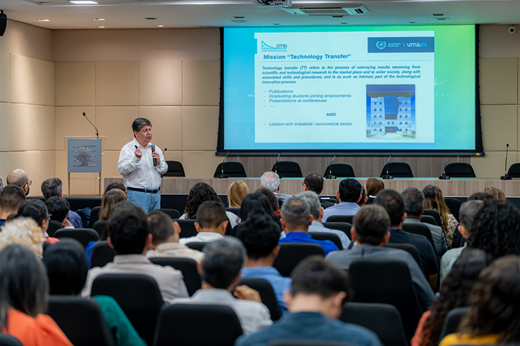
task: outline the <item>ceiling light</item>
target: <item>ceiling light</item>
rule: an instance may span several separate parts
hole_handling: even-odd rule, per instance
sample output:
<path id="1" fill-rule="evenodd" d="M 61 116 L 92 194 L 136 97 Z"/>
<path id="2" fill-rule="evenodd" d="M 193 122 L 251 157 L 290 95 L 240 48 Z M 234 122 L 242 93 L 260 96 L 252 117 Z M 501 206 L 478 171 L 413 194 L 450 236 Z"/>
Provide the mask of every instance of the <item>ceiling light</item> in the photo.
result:
<path id="1" fill-rule="evenodd" d="M 408 22 L 411 24 L 415 24 L 417 22 Z"/>
<path id="2" fill-rule="evenodd" d="M 237 19 L 244 19 L 244 16 L 235 16 L 232 18 Z"/>
<path id="3" fill-rule="evenodd" d="M 144 19 L 149 20 L 155 20 L 158 18 L 152 17 L 147 17 Z"/>
<path id="4" fill-rule="evenodd" d="M 37 19 L 37 21 L 44 22 L 48 22 L 51 20 L 49 19 Z"/>
<path id="5" fill-rule="evenodd" d="M 105 26 L 99 26 L 99 28 L 105 28 Z"/>
<path id="6" fill-rule="evenodd" d="M 436 13 L 438 14 L 432 14 L 432 16 L 437 17 L 442 17 L 445 15 L 441 13 Z"/>
<path id="7" fill-rule="evenodd" d="M 98 2 L 89 0 L 69 0 L 70 3 L 77 4 L 98 4 Z"/>
<path id="8" fill-rule="evenodd" d="M 104 21 L 107 19 L 103 18 L 93 18 L 94 21 Z"/>
<path id="9" fill-rule="evenodd" d="M 163 24 L 159 24 L 159 25 L 156 26 L 159 27 L 161 28 L 165 26 Z"/>
<path id="10" fill-rule="evenodd" d="M 272 25 L 281 25 L 279 23 L 275 23 Z"/>
<path id="11" fill-rule="evenodd" d="M 341 24 L 349 24 L 346 22 L 341 22 Z"/>

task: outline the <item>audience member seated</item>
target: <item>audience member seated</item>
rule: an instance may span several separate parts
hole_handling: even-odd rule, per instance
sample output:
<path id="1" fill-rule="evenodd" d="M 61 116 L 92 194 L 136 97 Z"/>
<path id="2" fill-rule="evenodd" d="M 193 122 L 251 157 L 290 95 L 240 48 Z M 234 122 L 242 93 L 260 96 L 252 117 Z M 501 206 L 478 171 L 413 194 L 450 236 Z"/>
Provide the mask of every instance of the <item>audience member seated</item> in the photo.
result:
<path id="1" fill-rule="evenodd" d="M 228 202 L 230 208 L 240 208 L 243 198 L 249 193 L 249 189 L 247 185 L 241 180 L 235 180 L 228 188 Z"/>
<path id="2" fill-rule="evenodd" d="M 336 194 L 337 198 L 340 202 L 339 204 L 325 209 L 322 222 L 326 222 L 328 217 L 335 215 L 354 215 L 358 212 L 360 208 L 357 203 L 361 200 L 362 196 L 361 192 L 362 188 L 361 184 L 355 179 L 343 179 L 339 185 L 339 189 Z"/>
<path id="3" fill-rule="evenodd" d="M 1 228 L 0 237 L 0 250 L 11 244 L 18 244 L 23 245 L 32 251 L 38 258 L 42 257 L 43 250 L 42 245 L 44 241 L 44 237 L 40 227 L 38 226 L 34 220 L 30 218 L 21 217 L 7 223 Z"/>
<path id="4" fill-rule="evenodd" d="M 496 200 L 494 196 L 486 192 L 476 192 L 469 196 L 467 200 L 469 201 L 474 200 L 479 200 L 485 202 L 493 201 Z"/>
<path id="5" fill-rule="evenodd" d="M 151 263 L 145 255 L 151 244 L 152 240 L 145 214 L 142 209 L 129 202 L 121 202 L 114 207 L 110 216 L 107 227 L 108 233 L 108 243 L 114 250 L 116 254 L 113 263 L 109 263 L 103 267 L 98 267 L 90 269 L 87 276 L 86 284 L 82 292 L 82 297 L 89 297 L 93 282 L 97 276 L 104 274 L 139 274 L 151 276 L 155 279 L 165 302 L 169 301 L 176 297 L 187 297 L 188 295 L 181 272 L 170 267 L 164 267 Z"/>
<path id="6" fill-rule="evenodd" d="M 202 252 L 191 249 L 186 246 L 179 243 L 179 234 L 182 232 L 178 222 L 172 222 L 171 218 L 165 213 L 159 210 L 155 210 L 148 213 L 147 218 L 148 223 L 152 237 L 152 244 L 149 251 L 146 254 L 147 257 L 175 257 L 190 258 L 198 262 L 199 262 L 204 258 L 204 254 Z M 208 204 L 212 202 L 204 202 Z"/>
<path id="7" fill-rule="evenodd" d="M 479 200 L 475 200 L 471 201 L 468 201 L 462 204 L 459 213 L 460 224 L 458 226 L 458 230 L 461 234 L 464 239 L 467 239 L 471 231 L 473 223 L 480 209 L 483 206 L 483 202 Z M 465 249 L 467 244 L 464 244 L 464 246 L 459 248 L 455 248 L 447 251 L 441 259 L 440 268 L 440 282 L 442 283 L 447 274 L 449 273 L 454 263 L 461 254 L 464 249 Z"/>
<path id="8" fill-rule="evenodd" d="M 122 191 L 126 194 L 127 193 L 126 186 L 122 183 L 118 182 L 114 182 L 110 184 L 105 188 L 104 195 L 106 195 L 108 191 L 112 190 L 113 189 L 118 189 Z"/>
<path id="9" fill-rule="evenodd" d="M 324 182 L 323 176 L 318 173 L 314 172 L 310 172 L 304 179 L 303 184 L 303 191 L 311 191 L 316 193 L 319 197 L 320 203 L 323 208 L 327 208 L 333 206 L 336 201 L 328 199 L 323 199 L 319 196 L 323 190 Z"/>
<path id="10" fill-rule="evenodd" d="M 439 270 L 438 261 L 437 257 L 431 244 L 428 239 L 424 236 L 410 233 L 402 230 L 402 224 L 406 217 L 404 202 L 402 197 L 396 190 L 386 189 L 379 193 L 374 203 L 383 207 L 387 212 L 390 218 L 391 225 L 389 230 L 391 235 L 388 243 L 402 243 L 415 245 L 419 252 L 422 266 L 428 277 L 431 287 L 435 289 L 437 282 L 437 278 Z"/>
<path id="11" fill-rule="evenodd" d="M 281 234 L 282 232 L 282 227 L 280 221 L 280 216 L 276 215 L 272 207 L 272 198 L 274 194 L 266 189 L 262 188 L 253 193 L 247 195 L 243 200 L 239 214 L 242 222 L 246 221 L 249 218 L 254 215 L 256 216 L 261 215 L 269 218 L 273 220 L 279 227 Z M 236 237 L 238 230 L 238 226 L 235 226 L 232 230 L 231 235 Z M 270 193 L 270 198 L 265 196 Z M 275 197 L 277 204 L 277 198 Z"/>
<path id="12" fill-rule="evenodd" d="M 361 198 L 359 202 L 357 203 L 360 208 L 362 208 L 366 203 L 367 205 L 368 200 L 368 196 L 366 194 L 366 189 L 363 185 L 362 187 L 361 192 Z"/>
<path id="13" fill-rule="evenodd" d="M 401 194 L 403 198 L 405 207 L 406 217 L 403 223 L 419 223 L 429 228 L 433 239 L 435 252 L 439 260 L 447 250 L 447 246 L 446 239 L 441 227 L 427 223 L 421 223 L 421 216 L 424 212 L 424 194 L 418 189 L 414 187 L 409 187 L 404 189 Z"/>
<path id="14" fill-rule="evenodd" d="M 368 178 L 365 184 L 366 193 L 368 198 L 367 204 L 372 204 L 376 197 L 379 192 L 385 189 L 385 186 L 383 180 L 375 178 Z"/>
<path id="15" fill-rule="evenodd" d="M 485 193 L 488 193 L 494 197 L 494 199 L 501 201 L 506 201 L 506 197 L 504 192 L 501 190 L 497 188 L 493 187 L 486 187 L 484 190 Z"/>
<path id="16" fill-rule="evenodd" d="M 497 260 L 482 272 L 479 279 L 472 289 L 469 299 L 469 312 L 462 320 L 457 333 L 448 335 L 440 342 L 440 346 L 488 344 L 518 344 L 520 340 L 520 307 L 518 303 L 520 299 L 520 258 L 516 256 L 508 256 Z"/>
<path id="17" fill-rule="evenodd" d="M 241 279 L 241 271 L 244 261 L 244 257 L 245 251 L 243 246 L 236 238 L 229 237 L 218 240 L 205 246 L 204 250 L 205 256 L 201 265 L 202 289 L 198 290 L 191 298 L 179 298 L 171 301 L 172 304 L 178 303 L 187 304 L 217 304 L 229 306 L 235 311 L 241 323 L 244 334 L 249 334 L 255 332 L 272 324 L 269 311 L 266 306 L 261 303 L 260 295 L 255 291 L 246 286 L 237 286 Z"/>
<path id="18" fill-rule="evenodd" d="M 29 180 L 28 174 L 22 169 L 15 169 L 8 174 L 6 181 L 7 185 L 13 184 L 19 186 L 23 190 L 25 195 L 27 196 L 29 194 L 30 190 L 30 185 L 31 187 L 33 181 Z"/>
<path id="19" fill-rule="evenodd" d="M 20 206 L 16 218 L 27 217 L 33 219 L 37 224 L 40 228 L 46 242 L 53 244 L 59 242 L 59 239 L 53 237 L 49 237 L 47 233 L 50 218 L 49 217 L 48 211 L 44 202 L 40 200 L 25 200 Z"/>
<path id="20" fill-rule="evenodd" d="M 114 206 L 120 202 L 124 202 L 128 200 L 126 193 L 121 190 L 115 188 L 108 191 L 103 197 L 101 203 L 101 209 L 99 213 L 99 220 L 108 220 L 111 212 Z"/>
<path id="21" fill-rule="evenodd" d="M 265 196 L 268 200 L 271 205 L 273 211 L 275 215 L 279 215 L 281 214 L 280 207 L 278 200 L 278 199 L 275 194 L 271 191 L 265 188 L 260 188 L 255 191 L 255 193 L 259 193 Z"/>
<path id="22" fill-rule="evenodd" d="M 46 266 L 50 289 L 49 293 L 52 295 L 79 295 L 85 283 L 87 275 L 88 269 L 87 261 L 84 249 L 79 243 L 73 240 L 65 239 L 46 251 L 43 261 Z M 117 346 L 146 346 L 146 343 L 139 336 L 121 308 L 112 297 L 100 295 L 92 297 L 99 304 L 106 322 Z"/>
<path id="23" fill-rule="evenodd" d="M 411 341 L 411 346 L 437 346 L 440 340 L 441 332 L 448 313 L 453 309 L 460 307 L 465 307 L 469 305 L 469 297 L 472 287 L 477 281 L 481 272 L 492 262 L 491 257 L 480 250 L 475 250 L 467 249 L 456 262 L 452 270 L 448 275 L 442 284 L 439 295 L 433 303 L 430 309 L 424 313 L 418 325 L 415 335 Z"/>
<path id="24" fill-rule="evenodd" d="M 211 242 L 220 239 L 225 235 L 227 226 L 229 222 L 223 205 L 221 201 L 207 201 L 202 203 L 198 209 L 196 217 L 195 227 L 198 232 L 196 236 L 179 239 L 180 244 L 184 245 L 191 242 Z"/>
<path id="25" fill-rule="evenodd" d="M 436 210 L 439 214 L 441 219 L 443 231 L 445 235 L 448 248 L 451 248 L 455 231 L 458 224 L 457 220 L 455 218 L 451 213 L 445 202 L 442 192 L 437 186 L 433 185 L 427 185 L 422 191 L 425 197 L 425 203 L 424 205 L 425 209 L 429 209 Z"/>
<path id="26" fill-rule="evenodd" d="M 19 186 L 15 185 L 7 185 L 0 193 L 0 227 L 5 223 L 8 216 L 12 214 L 16 214 L 21 203 L 25 201 L 26 197 L 24 192 Z"/>
<path id="27" fill-rule="evenodd" d="M 362 208 L 354 218 L 351 233 L 354 245 L 351 249 L 332 253 L 326 257 L 326 260 L 347 271 L 351 263 L 355 260 L 361 258 L 374 258 L 403 260 L 407 265 L 410 271 L 412 281 L 415 285 L 421 307 L 425 310 L 429 308 L 434 299 L 434 294 L 418 264 L 412 256 L 407 252 L 403 250 L 385 247 L 391 237 L 391 233 L 388 229 L 391 223 L 391 219 L 385 209 L 377 205 L 369 205 Z"/>
<path id="28" fill-rule="evenodd" d="M 66 199 L 62 198 L 55 197 L 51 197 L 44 202 L 50 215 L 50 220 L 54 220 L 60 222 L 63 228 L 76 228 L 72 224 L 67 218 L 70 210 L 70 204 Z"/>
<path id="29" fill-rule="evenodd" d="M 470 233 L 467 239 L 467 245 L 469 248 L 480 249 L 491 255 L 495 259 L 508 255 L 520 255 L 520 211 L 509 202 L 491 201 L 483 204 L 482 208 L 477 211 L 474 221 L 471 225 Z"/>
<path id="30" fill-rule="evenodd" d="M 285 299 L 290 313 L 286 314 L 274 325 L 250 336 L 242 336 L 236 341 L 235 346 L 255 346 L 266 345 L 273 341 L 289 339 L 329 341 L 337 341 L 353 346 L 382 346 L 379 338 L 371 331 L 363 327 L 337 321 L 342 312 L 343 305 L 350 296 L 351 289 L 345 272 L 331 264 L 326 262 L 319 258 L 311 257 L 301 262 L 292 273 L 291 292 L 286 290 Z"/>
<path id="31" fill-rule="evenodd" d="M 322 241 L 314 240 L 308 232 L 308 229 L 312 222 L 312 217 L 308 203 L 299 198 L 294 197 L 287 200 L 282 206 L 281 214 L 282 216 L 281 222 L 282 228 L 286 234 L 285 238 L 279 240 L 279 243 L 313 243 L 321 246 L 325 252 L 325 255 L 333 251 L 338 251 L 337 246 L 332 241 L 326 240 Z"/>
<path id="32" fill-rule="evenodd" d="M 258 215 L 254 215 L 238 226 L 238 239 L 241 240 L 247 252 L 247 255 L 244 268 L 242 270 L 242 278 L 260 278 L 265 279 L 271 283 L 282 311 L 285 312 L 287 308 L 284 302 L 283 297 L 284 291 L 290 290 L 291 279 L 282 276 L 273 266 L 274 261 L 278 255 L 280 248 L 278 242 L 280 234 L 279 227 L 269 218 Z"/>
<path id="33" fill-rule="evenodd" d="M 194 219 L 196 215 L 198 209 L 204 202 L 209 201 L 221 202 L 221 200 L 216 193 L 212 187 L 205 183 L 201 182 L 194 185 L 191 189 L 188 196 L 185 207 L 184 214 L 179 217 L 179 219 Z M 225 212 L 229 221 L 231 228 L 235 227 L 238 224 L 239 220 L 238 216 L 231 212 Z"/>
<path id="34" fill-rule="evenodd" d="M 305 191 L 295 196 L 305 201 L 309 205 L 311 214 L 313 218 L 311 224 L 308 229 L 308 232 L 318 232 L 331 233 L 336 234 L 339 238 L 342 244 L 343 249 L 347 249 L 350 244 L 350 240 L 345 232 L 338 230 L 326 228 L 321 222 L 323 217 L 324 209 L 320 203 L 319 197 L 315 192 L 309 191 Z"/>
<path id="35" fill-rule="evenodd" d="M 264 173 L 261 177 L 260 182 L 261 180 L 261 187 L 266 188 L 275 194 L 279 200 L 279 201 L 283 203 L 286 200 L 292 197 L 293 196 L 279 193 L 280 187 L 280 179 L 278 174 L 274 172 L 270 171 Z"/>
<path id="36" fill-rule="evenodd" d="M 45 200 L 47 200 L 52 197 L 63 198 L 62 181 L 58 178 L 50 178 L 43 181 L 41 186 L 41 190 Z M 79 215 L 74 211 L 70 211 L 67 217 L 71 223 L 74 228 L 83 228 L 84 226 L 80 215 Z"/>
<path id="37" fill-rule="evenodd" d="M 51 317 L 43 314 L 47 308 L 48 283 L 44 267 L 40 260 L 28 249 L 22 245 L 12 244 L 0 251 L 0 285 L 2 294 L 0 294 L 0 325 L 3 333 L 14 336 L 25 346 L 72 346 L 72 344 Z"/>

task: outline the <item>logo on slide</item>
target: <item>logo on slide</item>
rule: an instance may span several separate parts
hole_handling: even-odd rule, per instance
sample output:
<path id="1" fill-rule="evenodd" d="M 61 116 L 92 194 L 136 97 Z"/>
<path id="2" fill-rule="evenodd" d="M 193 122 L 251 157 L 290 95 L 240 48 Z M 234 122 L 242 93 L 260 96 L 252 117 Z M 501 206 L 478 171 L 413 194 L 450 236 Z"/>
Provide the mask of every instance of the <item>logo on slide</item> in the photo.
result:
<path id="1" fill-rule="evenodd" d="M 288 45 L 286 44 L 278 44 L 274 47 L 267 44 L 263 41 L 262 42 L 261 49 L 264 51 L 286 51 Z"/>
<path id="2" fill-rule="evenodd" d="M 381 50 L 385 49 L 387 45 L 386 42 L 387 41 L 377 41 L 376 43 L 376 47 Z"/>

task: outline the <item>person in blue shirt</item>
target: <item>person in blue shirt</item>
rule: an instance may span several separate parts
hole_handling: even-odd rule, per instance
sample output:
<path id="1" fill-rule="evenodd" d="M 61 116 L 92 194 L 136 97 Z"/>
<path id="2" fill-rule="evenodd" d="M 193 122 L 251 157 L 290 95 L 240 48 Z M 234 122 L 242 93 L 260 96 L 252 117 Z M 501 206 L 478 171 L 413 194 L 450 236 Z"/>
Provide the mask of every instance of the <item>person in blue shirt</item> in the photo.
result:
<path id="1" fill-rule="evenodd" d="M 362 193 L 363 187 L 357 180 L 353 179 L 345 179 L 340 182 L 338 190 L 336 194 L 337 197 L 340 202 L 339 204 L 325 209 L 324 212 L 322 222 L 326 222 L 329 217 L 335 215 L 343 215 L 347 216 L 354 215 L 359 211 L 360 207 L 357 203 L 361 201 L 362 197 Z"/>
<path id="2" fill-rule="evenodd" d="M 242 278 L 261 278 L 269 281 L 276 295 L 277 300 L 283 313 L 288 311 L 283 299 L 283 295 L 285 291 L 290 291 L 291 279 L 283 276 L 273 267 L 274 260 L 278 255 L 280 248 L 278 244 L 280 233 L 278 225 L 269 218 L 261 215 L 254 215 L 238 226 L 238 239 L 242 241 L 247 251 L 247 255 L 244 267 L 242 270 Z"/>
<path id="3" fill-rule="evenodd" d="M 313 256 L 306 259 L 299 264 L 292 273 L 292 279 L 291 292 L 287 291 L 284 296 L 290 311 L 273 325 L 259 332 L 246 336 L 242 336 L 235 342 L 235 346 L 264 346 L 275 340 L 299 339 L 308 340 L 317 340 L 316 343 L 327 341 L 339 341 L 352 346 L 382 346 L 381 341 L 373 332 L 363 327 L 337 321 L 342 312 L 343 306 L 348 297 L 346 292 L 351 292 L 346 272 L 318 257 Z"/>
<path id="4" fill-rule="evenodd" d="M 323 249 L 326 255 L 333 251 L 338 251 L 337 246 L 332 242 L 328 240 L 322 241 L 314 240 L 308 232 L 309 225 L 312 225 L 312 217 L 308 203 L 300 198 L 295 197 L 286 200 L 282 206 L 281 211 L 282 218 L 281 221 L 282 228 L 286 234 L 285 238 L 279 240 L 279 243 L 310 243 L 320 245 Z"/>

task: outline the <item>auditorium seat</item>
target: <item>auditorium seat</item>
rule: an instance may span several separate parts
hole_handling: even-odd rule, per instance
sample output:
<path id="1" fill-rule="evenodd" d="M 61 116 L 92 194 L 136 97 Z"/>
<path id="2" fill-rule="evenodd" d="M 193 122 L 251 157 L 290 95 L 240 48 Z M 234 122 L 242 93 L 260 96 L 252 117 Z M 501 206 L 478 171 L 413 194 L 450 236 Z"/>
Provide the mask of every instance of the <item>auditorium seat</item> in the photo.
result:
<path id="1" fill-rule="evenodd" d="M 98 207 L 93 208 L 90 215 L 90 218 L 88 226 L 89 228 L 93 228 L 93 226 L 98 220 L 99 222 L 99 214 L 101 210 L 101 206 L 96 206 Z"/>
<path id="2" fill-rule="evenodd" d="M 243 278 L 238 285 L 245 285 L 255 290 L 259 293 L 262 303 L 268 308 L 270 312 L 271 320 L 275 321 L 281 318 L 282 312 L 279 304 L 277 300 L 276 295 L 272 286 L 268 280 L 260 278 Z"/>
<path id="3" fill-rule="evenodd" d="M 101 238 L 103 234 L 105 229 L 108 222 L 107 220 L 99 220 L 94 223 L 92 227 L 99 235 L 100 239 Z"/>
<path id="4" fill-rule="evenodd" d="M 70 238 L 74 239 L 83 245 L 85 249 L 89 243 L 93 241 L 98 241 L 100 238 L 98 234 L 94 229 L 85 228 L 69 229 L 63 228 L 58 230 L 54 233 L 54 237 L 60 239 L 66 238 Z"/>
<path id="5" fill-rule="evenodd" d="M 450 177 L 457 178 L 473 178 L 477 177 L 472 167 L 469 163 L 457 162 L 453 163 L 451 163 L 446 166 L 445 170 L 445 174 Z"/>
<path id="6" fill-rule="evenodd" d="M 409 164 L 408 163 L 400 162 L 391 162 L 387 164 L 386 163 L 381 172 L 380 178 L 381 177 L 387 174 L 387 166 L 388 164 L 388 175 L 398 178 L 404 178 L 408 177 L 413 178 L 413 173 L 411 168 Z"/>
<path id="7" fill-rule="evenodd" d="M 157 323 L 157 330 L 154 339 L 153 346 L 192 345 L 233 346 L 236 339 L 243 334 L 240 322 L 234 310 L 229 306 L 213 304 L 172 304 L 161 309 Z"/>
<path id="8" fill-rule="evenodd" d="M 182 272 L 183 278 L 189 294 L 191 296 L 199 289 L 201 288 L 201 278 L 199 273 L 197 269 L 197 262 L 191 258 L 161 257 L 153 257 L 149 258 L 152 263 L 164 266 L 169 266 Z"/>
<path id="9" fill-rule="evenodd" d="M 462 203 L 458 199 L 446 197 L 444 199 L 446 204 L 450 210 L 451 214 L 458 220 L 459 220 L 459 214 Z"/>
<path id="10" fill-rule="evenodd" d="M 454 309 L 450 311 L 446 317 L 441 333 L 439 340 L 440 341 L 447 335 L 455 333 L 462 319 L 469 311 L 469 307 L 460 307 Z"/>
<path id="11" fill-rule="evenodd" d="M 54 220 L 50 220 L 49 223 L 48 230 L 47 228 L 47 233 L 49 236 L 50 237 L 54 237 L 55 232 L 58 230 L 63 228 L 63 225 L 58 221 Z"/>
<path id="12" fill-rule="evenodd" d="M 113 262 L 115 255 L 115 251 L 109 246 L 108 241 L 99 241 L 94 245 L 91 258 L 91 268 L 98 267 L 102 267 L 111 262 Z"/>
<path id="13" fill-rule="evenodd" d="M 440 216 L 440 215 L 438 212 L 438 211 L 431 209 L 424 209 L 423 214 L 423 215 L 427 215 L 431 216 L 435 219 L 437 226 L 441 227 L 442 229 L 443 225 Z"/>
<path id="14" fill-rule="evenodd" d="M 180 217 L 180 213 L 175 209 L 170 209 L 162 208 L 159 210 L 167 214 L 172 220 L 177 219 Z"/>
<path id="15" fill-rule="evenodd" d="M 437 222 L 436 222 L 434 217 L 430 215 L 421 215 L 421 220 L 419 220 L 423 223 L 427 223 L 432 225 L 437 226 Z"/>
<path id="16" fill-rule="evenodd" d="M 219 164 L 216 169 L 214 175 L 215 179 L 219 174 L 225 174 L 229 176 L 230 177 L 247 177 L 247 175 L 244 167 L 242 163 L 238 162 L 225 162 Z"/>
<path id="17" fill-rule="evenodd" d="M 420 223 L 403 223 L 402 228 L 404 231 L 426 237 L 434 249 L 435 249 L 435 244 L 434 244 L 430 229 L 427 226 Z"/>
<path id="18" fill-rule="evenodd" d="M 403 250 L 407 252 L 412 256 L 423 273 L 425 273 L 425 277 L 428 278 L 428 274 L 423 270 L 422 263 L 419 251 L 416 246 L 412 244 L 400 243 L 386 243 L 385 247 L 398 249 Z"/>
<path id="19" fill-rule="evenodd" d="M 510 166 L 507 174 L 513 178 L 520 178 L 520 163 L 515 163 Z"/>
<path id="20" fill-rule="evenodd" d="M 92 209 L 96 207 L 96 206 L 100 206 L 101 204 L 102 197 L 70 197 L 66 196 L 68 197 L 63 197 L 69 202 L 70 208 L 70 210 L 75 211 L 79 210 L 80 209 L 87 208 L 87 207 Z"/>
<path id="21" fill-rule="evenodd" d="M 200 251 L 202 252 L 204 247 L 208 242 L 191 242 L 184 244 L 191 249 L 195 250 Z"/>
<path id="22" fill-rule="evenodd" d="M 337 235 L 333 233 L 321 232 L 309 232 L 309 233 L 313 239 L 321 241 L 327 240 L 331 241 L 337 246 L 339 250 L 343 250 L 343 247 L 341 241 Z"/>
<path id="23" fill-rule="evenodd" d="M 230 212 L 238 216 L 239 216 L 240 210 L 240 208 L 225 208 L 225 210 Z"/>
<path id="24" fill-rule="evenodd" d="M 354 171 L 351 165 L 339 163 L 337 164 L 328 165 L 323 175 L 324 176 L 331 174 L 337 177 L 338 178 L 344 178 L 355 177 Z"/>
<path id="25" fill-rule="evenodd" d="M 303 177 L 302 171 L 299 164 L 297 162 L 291 161 L 279 161 L 273 165 L 272 171 L 275 172 L 280 176 L 284 178 L 297 177 L 295 178 L 302 177 Z"/>
<path id="26" fill-rule="evenodd" d="M 181 228 L 180 238 L 184 238 L 196 236 L 198 233 L 195 227 L 195 224 L 196 220 L 191 219 L 187 220 L 183 220 L 179 219 L 180 220 L 174 220 L 178 222 Z"/>
<path id="27" fill-rule="evenodd" d="M 323 225 L 325 227 L 331 229 L 339 230 L 344 232 L 350 240 L 352 240 L 351 231 L 352 226 L 350 223 L 344 222 L 324 222 Z"/>
<path id="28" fill-rule="evenodd" d="M 147 275 L 127 274 L 102 274 L 95 279 L 92 285 L 91 296 L 102 295 L 110 296 L 114 298 L 126 315 L 140 336 L 148 345 L 152 344 L 156 324 L 159 311 L 164 304 L 164 301 L 155 279 Z"/>
<path id="29" fill-rule="evenodd" d="M 0 334 L 0 346 L 23 346 L 21 342 L 15 337 L 7 334 Z"/>
<path id="30" fill-rule="evenodd" d="M 352 225 L 353 223 L 353 215 L 332 215 L 327 218 L 327 222 L 343 222 L 348 223 Z"/>
<path id="31" fill-rule="evenodd" d="M 316 244 L 298 243 L 280 243 L 280 249 L 279 254 L 275 260 L 273 265 L 279 272 L 282 276 L 289 277 L 293 269 L 304 259 L 309 256 L 316 255 L 320 255 L 324 257 L 325 253 L 322 247 Z"/>
<path id="32" fill-rule="evenodd" d="M 168 169 L 166 173 L 162 176 L 173 177 L 185 177 L 185 174 L 184 169 L 182 163 L 178 161 L 165 161 L 168 165 Z"/>

